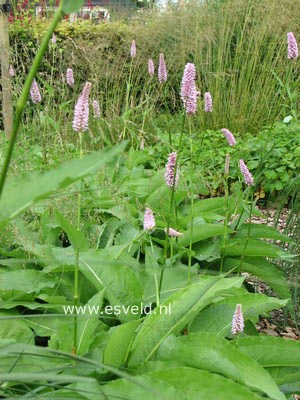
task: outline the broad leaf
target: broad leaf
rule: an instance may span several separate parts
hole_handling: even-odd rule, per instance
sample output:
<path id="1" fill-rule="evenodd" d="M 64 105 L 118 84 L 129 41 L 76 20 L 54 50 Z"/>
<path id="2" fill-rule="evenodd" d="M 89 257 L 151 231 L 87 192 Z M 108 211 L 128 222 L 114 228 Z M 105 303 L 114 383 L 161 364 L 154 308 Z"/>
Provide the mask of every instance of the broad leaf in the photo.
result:
<path id="1" fill-rule="evenodd" d="M 130 345 L 133 339 L 138 326 L 140 324 L 140 320 L 132 321 L 112 328 L 112 332 L 105 347 L 103 357 L 103 364 L 110 365 L 118 368 L 125 364 L 130 348 Z"/>
<path id="2" fill-rule="evenodd" d="M 151 314 L 146 317 L 143 324 L 137 334 L 132 346 L 132 351 L 129 360 L 129 365 L 131 366 L 139 364 L 150 359 L 165 339 L 172 333 L 176 334 L 195 318 L 202 309 L 212 302 L 215 296 L 220 296 L 229 289 L 236 286 L 240 286 L 244 279 L 239 277 L 234 278 L 210 277 L 203 277 L 200 282 L 187 287 L 176 293 L 167 299 L 161 306 L 169 307 L 171 314 L 160 313 L 158 309 L 155 314 Z"/>
<path id="3" fill-rule="evenodd" d="M 261 224 L 249 223 L 244 223 L 238 230 L 235 235 L 235 237 L 251 237 L 252 239 L 267 238 L 275 240 L 279 240 L 285 242 L 289 242 L 293 241 L 286 235 L 280 233 L 276 228 L 269 226 Z"/>
<path id="4" fill-rule="evenodd" d="M 84 355 L 88 352 L 89 348 L 93 341 L 95 337 L 95 331 L 98 325 L 99 314 L 96 312 L 101 308 L 103 300 L 104 290 L 103 290 L 92 297 L 88 302 L 86 306 L 86 310 L 91 311 L 83 315 L 78 317 L 78 328 L 77 355 Z"/>
<path id="5" fill-rule="evenodd" d="M 69 161 L 63 164 L 56 169 L 43 172 L 31 172 L 18 177 L 10 178 L 5 185 L 0 204 L 0 223 L 5 223 L 19 214 L 31 206 L 36 202 L 45 198 L 51 194 L 59 190 L 67 187 L 76 181 L 88 175 L 93 173 L 102 166 L 114 160 L 116 156 L 120 154 L 124 149 L 125 145 L 121 144 L 109 150 L 106 149 L 89 155 L 80 160 L 75 160 Z"/>
<path id="6" fill-rule="evenodd" d="M 246 293 L 244 294 L 231 296 L 211 305 L 201 312 L 197 318 L 195 319 L 190 327 L 191 332 L 203 331 L 215 333 L 225 336 L 230 334 L 232 318 L 237 304 L 242 304 L 244 319 L 252 319 L 257 320 L 260 314 L 267 312 L 273 309 L 285 307 L 288 300 L 280 300 L 276 298 L 263 295 Z"/>
<path id="7" fill-rule="evenodd" d="M 158 356 L 164 360 L 182 361 L 185 365 L 192 367 L 207 370 L 210 372 L 220 374 L 241 384 L 247 386 L 252 390 L 263 392 L 273 399 L 284 399 L 284 397 L 270 376 L 255 360 L 233 348 L 228 341 L 212 333 L 200 332 L 202 333 L 191 334 L 177 338 L 171 336 L 164 342 L 159 350 Z"/>
<path id="8" fill-rule="evenodd" d="M 87 251 L 89 247 L 88 241 L 86 239 L 83 233 L 79 230 L 78 230 L 56 210 L 55 212 L 55 216 L 58 223 L 60 227 L 64 230 L 67 235 L 68 239 L 73 247 L 73 248 L 78 250 L 81 251 Z"/>
<path id="9" fill-rule="evenodd" d="M 288 253 L 276 246 L 272 244 L 260 240 L 250 239 L 246 239 L 243 238 L 239 239 L 231 239 L 227 243 L 223 250 L 223 256 L 238 256 L 259 257 L 257 256 L 264 257 L 268 257 L 278 259 L 284 259 L 288 257 Z"/>
<path id="10" fill-rule="evenodd" d="M 203 240 L 208 238 L 217 236 L 224 235 L 224 227 L 223 225 L 211 224 L 202 224 L 204 225 L 195 226 L 193 229 L 192 239 L 192 243 L 195 243 Z M 180 245 L 184 247 L 190 244 L 190 239 L 191 233 L 189 229 L 188 231 L 183 232 L 183 236 L 178 239 L 179 246 Z M 232 232 L 231 229 L 227 228 L 228 233 Z"/>
<path id="11" fill-rule="evenodd" d="M 252 275 L 267 283 L 281 298 L 286 299 L 290 298 L 290 292 L 288 284 L 283 272 L 280 267 L 275 265 L 262 258 L 256 257 L 244 257 L 241 267 L 241 271 L 250 273 Z M 240 260 L 235 259 L 231 258 L 225 258 L 224 269 L 228 271 L 235 267 L 238 267 L 240 264 Z"/>

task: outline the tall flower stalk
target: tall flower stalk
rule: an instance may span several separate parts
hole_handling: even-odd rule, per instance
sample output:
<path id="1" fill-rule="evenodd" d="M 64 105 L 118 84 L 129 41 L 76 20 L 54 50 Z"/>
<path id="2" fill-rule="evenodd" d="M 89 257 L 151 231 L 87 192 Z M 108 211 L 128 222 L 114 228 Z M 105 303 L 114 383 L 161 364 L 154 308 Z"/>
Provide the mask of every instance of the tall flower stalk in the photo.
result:
<path id="1" fill-rule="evenodd" d="M 75 105 L 74 115 L 73 122 L 73 130 L 79 134 L 79 158 L 82 159 L 83 152 L 82 147 L 82 133 L 88 130 L 89 108 L 89 96 L 91 88 L 91 82 L 86 82 L 83 89 L 81 94 L 78 99 Z M 79 257 L 80 253 L 78 248 L 76 248 L 75 252 L 74 285 L 73 299 L 75 310 L 79 304 Z M 82 192 L 82 181 L 81 179 L 77 200 L 77 219 L 76 228 L 79 233 L 81 229 L 81 214 Z M 77 316 L 75 312 L 74 319 L 74 325 L 73 348 L 73 353 L 76 354 L 77 350 L 78 322 Z"/>
<path id="2" fill-rule="evenodd" d="M 125 103 L 124 120 L 124 125 L 122 134 L 122 138 L 125 139 L 126 135 L 127 127 L 128 116 L 129 104 L 130 96 L 132 85 L 132 79 L 133 61 L 136 57 L 136 45 L 135 40 L 132 40 L 131 46 L 130 49 L 130 57 L 131 57 L 129 73 L 128 81 L 126 83 L 126 92 Z"/>

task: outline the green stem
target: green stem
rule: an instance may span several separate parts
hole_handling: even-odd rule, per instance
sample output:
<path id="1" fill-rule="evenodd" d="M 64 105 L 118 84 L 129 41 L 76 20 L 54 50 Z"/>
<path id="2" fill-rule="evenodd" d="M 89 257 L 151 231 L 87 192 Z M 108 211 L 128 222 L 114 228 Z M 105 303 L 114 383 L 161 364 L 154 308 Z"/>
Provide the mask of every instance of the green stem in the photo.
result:
<path id="1" fill-rule="evenodd" d="M 40 47 L 36 55 L 31 68 L 28 74 L 21 94 L 19 100 L 17 104 L 15 117 L 12 131 L 3 167 L 1 172 L 0 183 L 0 200 L 2 195 L 2 194 L 13 152 L 22 117 L 30 90 L 33 81 L 41 63 L 43 56 L 47 49 L 53 33 L 61 18 L 63 14 L 62 9 L 62 1 L 59 7 L 43 39 Z"/>
<path id="2" fill-rule="evenodd" d="M 189 286 L 191 283 L 191 273 L 192 257 L 192 253 L 193 233 L 194 213 L 194 204 L 193 189 L 192 185 L 193 185 L 192 179 L 191 177 L 190 185 L 191 205 L 191 213 L 190 234 L 189 248 L 188 263 L 188 280 L 187 285 Z M 193 144 L 191 136 L 191 120 L 192 119 L 188 118 L 189 126 L 190 146 L 190 161 L 192 167 L 193 165 Z"/>
<path id="3" fill-rule="evenodd" d="M 76 354 L 77 352 L 78 320 L 76 310 L 79 304 L 79 250 L 77 247 L 75 250 L 75 257 L 74 280 L 74 293 L 73 298 L 75 311 L 74 320 L 74 326 L 73 347 L 73 353 Z M 78 194 L 77 203 L 77 221 L 76 228 L 79 233 L 81 229 L 81 214 L 82 192 L 82 179 L 80 182 L 80 186 Z M 79 157 L 81 160 L 83 155 L 82 148 L 82 134 L 83 133 L 79 132 Z"/>
<path id="4" fill-rule="evenodd" d="M 166 261 L 168 257 L 169 240 L 169 236 L 168 234 L 170 226 L 169 218 L 168 217 L 167 223 L 166 234 L 166 238 L 164 250 L 164 264 L 162 267 L 160 276 L 158 292 L 160 297 L 162 285 Z M 179 155 L 181 150 L 182 142 L 184 127 L 186 119 L 186 114 L 184 111 L 183 116 L 182 122 L 181 133 L 179 143 L 179 148 L 177 152 L 176 165 L 175 163 L 174 173 L 174 177 L 176 177 L 178 166 Z M 172 187 L 170 205 L 170 214 L 171 214 L 173 207 L 174 196 L 175 190 L 175 179 Z M 177 210 L 175 206 L 175 213 L 177 217 Z"/>
<path id="5" fill-rule="evenodd" d="M 228 174 L 226 174 L 225 177 L 225 212 L 224 229 L 224 233 L 222 247 L 222 251 L 220 267 L 220 273 L 222 273 L 224 264 L 224 260 L 225 258 L 223 254 L 223 250 L 224 250 L 227 238 L 227 234 L 229 218 L 229 204 L 228 199 L 229 199 L 228 180 Z"/>

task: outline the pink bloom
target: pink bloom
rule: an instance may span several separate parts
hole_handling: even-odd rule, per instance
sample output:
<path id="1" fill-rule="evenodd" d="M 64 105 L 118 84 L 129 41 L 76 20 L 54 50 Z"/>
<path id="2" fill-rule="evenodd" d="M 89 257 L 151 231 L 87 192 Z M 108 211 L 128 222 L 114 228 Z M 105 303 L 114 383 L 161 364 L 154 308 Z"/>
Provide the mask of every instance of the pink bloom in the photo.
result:
<path id="1" fill-rule="evenodd" d="M 230 146 L 234 146 L 236 144 L 236 140 L 234 136 L 228 129 L 224 128 L 220 130 L 222 131 L 222 132 L 225 136 Z"/>
<path id="2" fill-rule="evenodd" d="M 288 32 L 290 33 L 287 33 L 288 53 L 288 59 L 294 59 L 298 58 L 298 47 L 297 42 L 293 33 L 292 32 Z"/>
<path id="3" fill-rule="evenodd" d="M 135 40 L 132 40 L 130 52 L 130 54 L 132 58 L 136 57 L 136 45 Z"/>
<path id="4" fill-rule="evenodd" d="M 56 37 L 54 33 L 52 35 L 52 40 L 51 38 L 52 44 L 56 44 Z"/>
<path id="5" fill-rule="evenodd" d="M 158 79 L 161 84 L 167 81 L 167 70 L 164 58 L 164 54 L 162 53 L 160 53 L 159 61 L 158 72 Z"/>
<path id="6" fill-rule="evenodd" d="M 177 152 L 173 152 L 169 154 L 168 161 L 166 165 L 165 178 L 166 185 L 170 187 L 176 187 L 178 183 L 179 176 L 178 171 L 178 167 L 176 167 L 177 156 Z M 175 167 L 176 169 L 176 177 L 175 174 Z"/>
<path id="7" fill-rule="evenodd" d="M 244 177 L 244 182 L 245 180 L 246 185 L 254 185 L 254 180 L 252 175 L 249 171 L 246 165 L 243 160 L 239 160 L 239 162 L 240 170 Z"/>
<path id="8" fill-rule="evenodd" d="M 166 227 L 164 230 L 167 235 L 167 232 L 169 236 L 174 237 L 178 237 L 183 236 L 183 233 L 181 233 L 172 228 L 167 229 Z"/>
<path id="9" fill-rule="evenodd" d="M 15 76 L 15 72 L 13 67 L 11 64 L 9 67 L 9 73 L 10 77 L 14 77 Z"/>
<path id="10" fill-rule="evenodd" d="M 209 92 L 205 92 L 204 98 L 205 100 L 205 104 L 204 111 L 207 112 L 212 112 L 213 107 L 212 104 L 212 97 L 210 93 Z"/>
<path id="11" fill-rule="evenodd" d="M 70 68 L 68 68 L 66 74 L 66 79 L 67 83 L 70 87 L 74 85 L 74 79 L 73 70 Z"/>
<path id="12" fill-rule="evenodd" d="M 148 62 L 148 72 L 150 76 L 153 76 L 155 71 L 154 64 L 152 59 L 149 59 Z"/>
<path id="13" fill-rule="evenodd" d="M 153 213 L 153 212 L 150 208 L 146 208 L 145 211 L 144 215 L 144 219 L 143 226 L 144 230 L 149 231 L 155 228 L 155 219 Z"/>
<path id="14" fill-rule="evenodd" d="M 73 127 L 74 131 L 79 132 L 85 131 L 88 130 L 89 108 L 89 95 L 91 87 L 91 83 L 87 82 L 86 82 L 82 92 L 76 103 L 74 112 Z"/>
<path id="15" fill-rule="evenodd" d="M 30 94 L 32 102 L 36 104 L 41 102 L 42 100 L 42 99 L 37 82 L 35 81 L 37 80 L 33 80 L 32 85 L 30 90 Z"/>
<path id="16" fill-rule="evenodd" d="M 180 93 L 183 104 L 187 114 L 195 114 L 197 105 L 197 101 L 198 93 L 196 87 L 195 81 L 196 77 L 196 69 L 194 63 L 187 63 L 185 67 L 183 76 L 181 84 L 181 93 Z"/>
<path id="17" fill-rule="evenodd" d="M 242 305 L 237 303 L 236 308 L 233 316 L 231 328 L 231 332 L 232 334 L 236 334 L 244 331 L 244 320 L 242 312 Z"/>
<path id="18" fill-rule="evenodd" d="M 93 105 L 93 109 L 94 117 L 96 118 L 100 118 L 100 108 L 99 104 L 97 100 L 94 100 L 92 104 Z"/>

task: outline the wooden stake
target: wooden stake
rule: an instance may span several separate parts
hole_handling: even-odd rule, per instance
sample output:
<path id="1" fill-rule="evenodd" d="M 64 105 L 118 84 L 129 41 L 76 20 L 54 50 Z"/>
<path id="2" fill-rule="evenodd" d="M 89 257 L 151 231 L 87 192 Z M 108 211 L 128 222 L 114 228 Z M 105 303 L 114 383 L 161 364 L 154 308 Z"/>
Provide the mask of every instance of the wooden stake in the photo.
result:
<path id="1" fill-rule="evenodd" d="M 13 120 L 13 108 L 12 99 L 11 78 L 9 72 L 9 68 L 10 64 L 9 59 L 9 39 L 8 24 L 7 13 L 3 12 L 6 4 L 6 0 L 0 0 L 0 54 L 1 70 L 2 102 L 2 111 L 4 127 L 5 134 L 8 140 L 12 132 Z"/>

